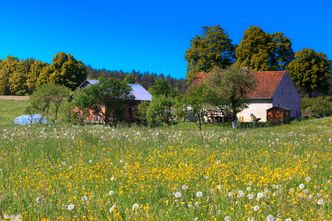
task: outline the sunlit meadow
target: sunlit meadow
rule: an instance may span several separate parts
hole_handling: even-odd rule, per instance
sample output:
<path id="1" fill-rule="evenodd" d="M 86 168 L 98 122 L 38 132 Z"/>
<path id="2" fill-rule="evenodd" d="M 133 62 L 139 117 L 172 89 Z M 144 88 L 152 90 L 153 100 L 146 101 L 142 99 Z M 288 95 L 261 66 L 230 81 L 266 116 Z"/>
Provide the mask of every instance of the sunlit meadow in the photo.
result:
<path id="1" fill-rule="evenodd" d="M 187 124 L 168 128 L 154 129 L 135 127 L 126 127 L 115 129 L 98 126 L 36 126 L 32 127 L 16 126 L 1 126 L 0 134 L 0 220 L 166 220 L 332 220 L 332 176 L 332 118 L 327 118 L 294 123 L 278 127 L 234 130 L 227 127 L 213 126 L 205 127 L 201 133 L 194 127 Z"/>

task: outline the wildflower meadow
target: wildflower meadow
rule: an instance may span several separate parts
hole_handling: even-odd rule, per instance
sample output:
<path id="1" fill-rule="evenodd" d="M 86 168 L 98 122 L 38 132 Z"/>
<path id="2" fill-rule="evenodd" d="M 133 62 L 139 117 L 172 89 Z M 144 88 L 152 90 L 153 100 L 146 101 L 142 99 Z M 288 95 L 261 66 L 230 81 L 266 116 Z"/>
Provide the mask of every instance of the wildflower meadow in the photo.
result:
<path id="1" fill-rule="evenodd" d="M 1 126 L 0 134 L 0 220 L 226 220 L 332 220 L 332 213 L 332 163 L 332 118 L 327 118 L 298 122 L 277 127 L 248 129 L 235 129 L 219 126 L 205 126 L 201 132 L 191 124 L 177 125 L 165 128 L 125 127 L 115 129 L 102 126 L 71 126 L 67 125 L 25 126 Z"/>

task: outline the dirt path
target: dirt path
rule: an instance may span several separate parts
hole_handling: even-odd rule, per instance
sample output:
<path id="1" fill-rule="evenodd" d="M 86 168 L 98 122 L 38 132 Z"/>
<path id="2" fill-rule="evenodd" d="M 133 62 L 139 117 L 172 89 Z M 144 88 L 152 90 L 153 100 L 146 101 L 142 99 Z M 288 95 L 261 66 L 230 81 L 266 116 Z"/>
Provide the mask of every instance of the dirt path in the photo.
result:
<path id="1" fill-rule="evenodd" d="M 28 96 L 0 96 L 0 100 L 18 100 L 16 101 L 25 100 L 29 100 L 30 97 Z"/>

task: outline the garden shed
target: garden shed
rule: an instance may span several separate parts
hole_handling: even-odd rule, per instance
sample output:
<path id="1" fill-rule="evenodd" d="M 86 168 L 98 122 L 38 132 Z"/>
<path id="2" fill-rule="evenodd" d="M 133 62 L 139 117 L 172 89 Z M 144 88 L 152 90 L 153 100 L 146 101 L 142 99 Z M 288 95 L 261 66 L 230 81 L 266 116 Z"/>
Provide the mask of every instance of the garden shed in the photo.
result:
<path id="1" fill-rule="evenodd" d="M 273 107 L 268 109 L 267 110 L 267 122 L 272 123 L 286 123 L 290 121 L 290 110 L 285 108 L 279 107 Z"/>

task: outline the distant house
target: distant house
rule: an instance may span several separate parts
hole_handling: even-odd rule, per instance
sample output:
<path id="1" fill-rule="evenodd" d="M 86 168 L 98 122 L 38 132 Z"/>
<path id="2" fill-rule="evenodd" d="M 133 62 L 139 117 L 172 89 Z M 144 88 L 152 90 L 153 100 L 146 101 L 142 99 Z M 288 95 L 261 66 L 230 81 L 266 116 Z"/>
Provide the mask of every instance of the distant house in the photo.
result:
<path id="1" fill-rule="evenodd" d="M 249 122 L 253 120 L 253 118 L 260 118 L 260 122 L 267 122 L 268 111 L 269 109 L 276 111 L 276 109 L 270 109 L 275 107 L 280 108 L 277 110 L 284 110 L 285 114 L 289 113 L 288 120 L 290 120 L 301 117 L 301 100 L 300 96 L 291 79 L 287 71 L 264 71 L 260 72 L 253 72 L 254 76 L 256 80 L 256 88 L 250 92 L 247 96 L 249 100 L 248 107 L 236 115 L 240 121 L 245 122 Z M 269 115 L 269 120 L 275 122 L 277 119 L 272 118 L 273 115 Z"/>
<path id="2" fill-rule="evenodd" d="M 301 101 L 300 96 L 291 79 L 287 71 L 264 71 L 260 72 L 252 72 L 256 80 L 256 86 L 254 90 L 250 91 L 247 96 L 248 100 L 248 107 L 241 111 L 237 116 L 240 122 L 250 122 L 254 121 L 265 122 L 269 119 L 270 122 L 286 122 L 293 119 L 301 117 Z M 193 84 L 203 81 L 207 77 L 206 73 L 199 73 Z M 284 111 L 282 115 L 278 114 L 280 111 Z M 273 116 L 278 116 L 278 119 L 274 119 Z M 286 116 L 288 112 L 290 116 Z"/>
<path id="3" fill-rule="evenodd" d="M 134 99 L 133 100 L 125 101 L 126 107 L 126 108 L 123 114 L 123 119 L 130 122 L 138 120 L 136 112 L 137 106 L 140 102 L 146 101 L 150 101 L 152 100 L 152 96 L 144 87 L 139 84 L 127 84 L 132 88 L 131 93 L 134 97 Z M 101 121 L 101 120 L 98 115 L 94 110 L 89 110 L 89 115 L 87 120 L 91 122 L 95 122 L 97 123 Z M 86 79 L 80 86 L 80 88 L 87 88 L 91 85 L 95 85 L 99 83 L 99 81 L 98 80 Z M 104 111 L 104 108 L 101 108 L 102 111 Z"/>

